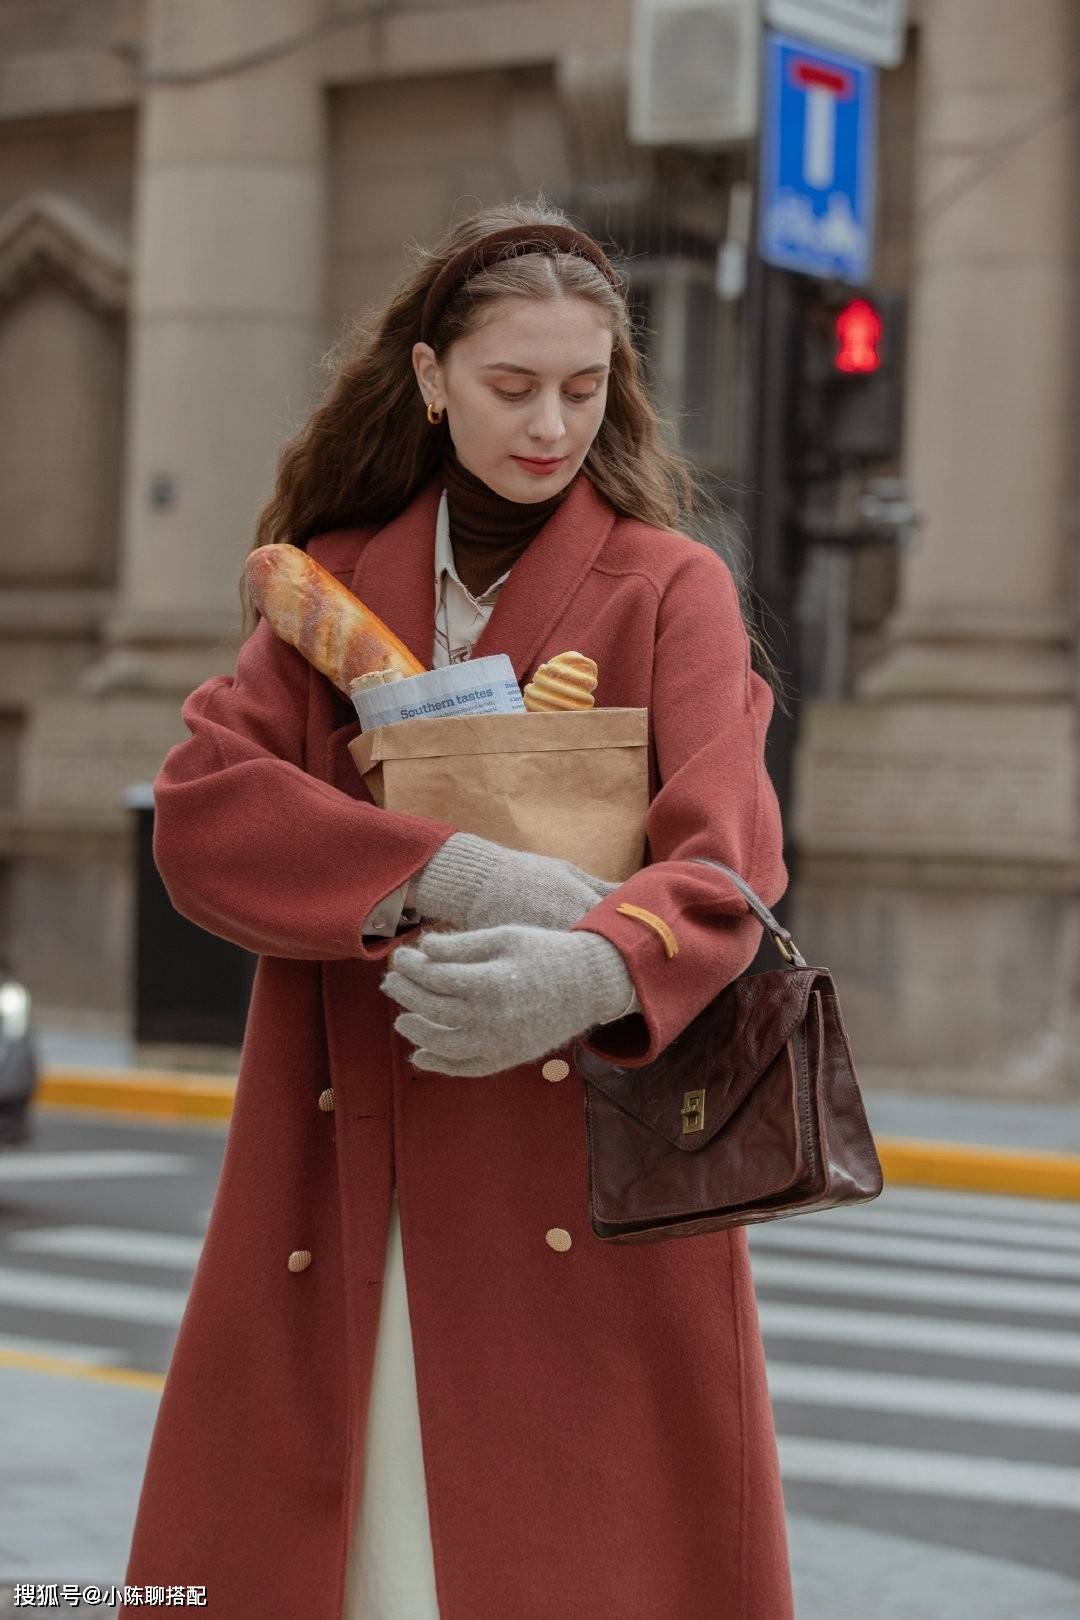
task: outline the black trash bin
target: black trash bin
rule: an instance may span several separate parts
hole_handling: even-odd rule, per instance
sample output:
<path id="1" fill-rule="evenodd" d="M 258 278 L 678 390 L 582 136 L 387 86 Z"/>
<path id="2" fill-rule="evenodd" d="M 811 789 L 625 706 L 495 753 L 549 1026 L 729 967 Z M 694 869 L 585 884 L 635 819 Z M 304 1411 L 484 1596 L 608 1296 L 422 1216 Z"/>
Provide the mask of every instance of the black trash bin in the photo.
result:
<path id="1" fill-rule="evenodd" d="M 206 931 L 175 911 L 153 859 L 154 804 L 151 784 L 135 783 L 125 791 L 124 800 L 136 819 L 135 866 L 134 1037 L 137 1043 L 240 1048 L 242 1044 L 257 956 Z"/>

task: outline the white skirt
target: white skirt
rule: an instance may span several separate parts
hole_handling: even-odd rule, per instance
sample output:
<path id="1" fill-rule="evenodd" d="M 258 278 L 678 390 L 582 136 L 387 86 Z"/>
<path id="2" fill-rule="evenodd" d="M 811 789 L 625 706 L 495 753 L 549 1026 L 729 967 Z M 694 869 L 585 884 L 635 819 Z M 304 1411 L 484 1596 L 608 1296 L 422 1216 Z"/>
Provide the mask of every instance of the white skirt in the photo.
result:
<path id="1" fill-rule="evenodd" d="M 428 1515 L 411 1333 L 408 1310 L 397 1191 L 392 1191 L 388 1240 L 367 1427 L 363 1484 L 351 1541 L 346 1574 L 342 1620 L 439 1620 Z"/>

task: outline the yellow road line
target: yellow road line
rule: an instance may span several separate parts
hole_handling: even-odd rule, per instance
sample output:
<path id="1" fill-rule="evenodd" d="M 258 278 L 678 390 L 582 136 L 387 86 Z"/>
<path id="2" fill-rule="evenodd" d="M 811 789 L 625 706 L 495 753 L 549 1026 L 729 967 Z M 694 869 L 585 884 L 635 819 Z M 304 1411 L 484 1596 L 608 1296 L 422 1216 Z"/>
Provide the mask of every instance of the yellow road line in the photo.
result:
<path id="1" fill-rule="evenodd" d="M 76 1378 L 158 1391 L 164 1387 L 165 1377 L 161 1374 L 89 1364 L 66 1357 L 0 1348 L 0 1368 L 7 1367 L 43 1373 L 54 1376 Z"/>

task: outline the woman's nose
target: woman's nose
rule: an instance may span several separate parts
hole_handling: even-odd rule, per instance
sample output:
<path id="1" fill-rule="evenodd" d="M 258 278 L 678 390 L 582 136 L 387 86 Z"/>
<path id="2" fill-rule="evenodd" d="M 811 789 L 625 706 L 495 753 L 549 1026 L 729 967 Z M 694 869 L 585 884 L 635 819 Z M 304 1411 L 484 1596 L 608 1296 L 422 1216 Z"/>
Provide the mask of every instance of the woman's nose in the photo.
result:
<path id="1" fill-rule="evenodd" d="M 530 427 L 530 437 L 545 443 L 557 443 L 564 435 L 564 429 L 561 408 L 556 398 L 540 399 Z"/>

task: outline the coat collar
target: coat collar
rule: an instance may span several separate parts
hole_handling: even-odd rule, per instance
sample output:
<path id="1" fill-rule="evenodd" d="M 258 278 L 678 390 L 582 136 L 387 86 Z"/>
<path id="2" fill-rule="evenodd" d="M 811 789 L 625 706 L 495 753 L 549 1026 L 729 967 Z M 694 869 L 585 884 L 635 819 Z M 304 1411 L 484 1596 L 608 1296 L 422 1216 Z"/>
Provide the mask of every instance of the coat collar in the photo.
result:
<path id="1" fill-rule="evenodd" d="M 564 613 L 611 532 L 616 513 L 582 470 L 578 472 L 565 499 L 513 566 L 471 654 L 475 658 L 502 652 L 510 657 L 519 683 L 525 679 L 550 630 Z M 349 587 L 356 596 L 388 625 L 426 669 L 431 665 L 435 531 L 443 479 L 437 471 L 403 510 L 368 540 L 361 553 Z"/>

